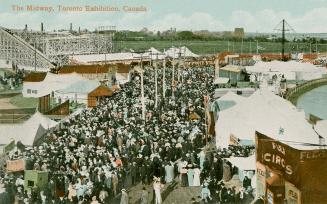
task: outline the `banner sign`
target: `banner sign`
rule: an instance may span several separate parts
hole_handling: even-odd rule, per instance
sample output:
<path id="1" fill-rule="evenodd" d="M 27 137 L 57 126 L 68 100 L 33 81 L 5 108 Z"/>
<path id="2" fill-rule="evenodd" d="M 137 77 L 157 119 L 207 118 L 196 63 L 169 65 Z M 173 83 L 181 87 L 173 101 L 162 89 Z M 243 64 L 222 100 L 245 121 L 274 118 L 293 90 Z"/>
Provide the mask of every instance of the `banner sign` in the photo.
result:
<path id="1" fill-rule="evenodd" d="M 299 165 L 300 151 L 293 148 L 287 145 L 273 139 L 259 133 L 256 133 L 257 153 L 257 161 L 265 165 L 269 166 L 272 170 L 276 170 L 280 172 L 286 179 L 294 184 L 300 184 L 299 169 Z"/>
<path id="2" fill-rule="evenodd" d="M 25 161 L 22 159 L 18 160 L 7 160 L 7 171 L 10 172 L 16 172 L 25 170 Z"/>

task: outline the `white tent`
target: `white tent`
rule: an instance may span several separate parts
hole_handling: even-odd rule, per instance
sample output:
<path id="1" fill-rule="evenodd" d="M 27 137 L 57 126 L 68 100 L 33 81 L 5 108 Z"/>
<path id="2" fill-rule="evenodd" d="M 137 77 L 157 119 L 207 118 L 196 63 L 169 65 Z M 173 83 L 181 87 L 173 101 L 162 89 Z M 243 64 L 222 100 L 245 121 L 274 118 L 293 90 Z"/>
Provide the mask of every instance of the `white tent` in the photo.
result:
<path id="1" fill-rule="evenodd" d="M 92 64 L 101 62 L 120 61 L 128 61 L 133 60 L 140 59 L 141 55 L 137 53 L 129 52 L 122 52 L 120 53 L 113 53 L 99 54 L 79 55 L 75 55 L 69 56 L 69 60 L 72 62 L 76 62 L 82 64 Z"/>
<path id="2" fill-rule="evenodd" d="M 193 57 L 195 58 L 200 56 L 196 54 L 195 54 L 190 50 L 186 47 L 185 46 L 177 48 L 176 47 L 172 47 L 169 49 L 165 51 L 166 56 L 174 58 L 185 57 Z"/>
<path id="3" fill-rule="evenodd" d="M 219 117 L 216 123 L 216 145 L 219 147 L 228 147 L 230 141 L 230 137 L 233 136 L 241 140 L 250 140 L 254 141 L 255 137 L 255 130 L 282 142 L 290 141 L 295 148 L 305 149 L 309 147 L 298 145 L 300 143 L 320 144 L 318 136 L 312 128 L 312 126 L 306 121 L 304 112 L 299 110 L 292 104 L 288 101 L 278 96 L 267 90 L 260 89 L 249 97 L 239 101 L 237 104 L 232 107 L 220 112 Z"/>
<path id="4" fill-rule="evenodd" d="M 256 169 L 256 159 L 254 154 L 248 157 L 231 157 L 226 159 L 232 164 L 232 165 L 237 167 L 238 169 L 238 174 L 240 181 L 243 181 L 244 177 L 247 176 L 251 179 L 254 175 L 254 173 Z"/>
<path id="5" fill-rule="evenodd" d="M 17 142 L 19 141 L 23 144 L 28 146 L 32 146 L 35 140 L 46 132 L 46 129 L 49 129 L 56 126 L 57 124 L 58 123 L 50 119 L 38 112 L 36 112 L 33 116 L 23 123 L 21 124 L 4 124 L 0 125 L 0 145 L 4 145 L 10 143 L 13 139 Z"/>
<path id="6" fill-rule="evenodd" d="M 40 82 L 24 82 L 23 86 L 23 90 L 22 92 L 24 97 L 34 97 L 36 98 L 44 96 L 50 94 L 55 91 L 69 87 L 70 85 L 80 81 L 87 81 L 89 80 L 85 78 L 74 72 L 75 73 L 67 74 L 62 74 L 60 75 L 51 73 L 47 73 L 47 74 L 44 80 Z M 28 90 L 32 91 L 32 94 L 29 93 Z M 33 90 L 37 91 L 33 93 Z"/>
<path id="7" fill-rule="evenodd" d="M 165 56 L 166 55 L 155 48 L 151 47 L 152 48 L 148 49 L 146 53 L 145 52 L 143 56 L 146 57 L 153 59 L 151 60 L 156 60 L 156 59 L 160 60 L 164 59 Z"/>
<path id="8" fill-rule="evenodd" d="M 253 155 L 252 155 L 248 157 L 233 157 L 227 158 L 228 161 L 234 166 L 235 166 L 241 170 L 255 170 L 256 168 L 256 161 L 254 153 Z"/>
<path id="9" fill-rule="evenodd" d="M 72 84 L 68 87 L 64 89 L 58 90 L 55 93 L 55 98 L 59 99 L 60 98 L 64 100 L 62 101 L 68 100 L 75 101 L 79 103 L 82 103 L 87 104 L 87 102 L 88 94 L 92 91 L 99 86 L 100 86 L 100 82 L 99 82 L 95 80 L 84 80 L 82 81 L 78 81 Z"/>
<path id="10" fill-rule="evenodd" d="M 230 108 L 235 105 L 243 101 L 244 99 L 244 97 L 238 95 L 231 91 L 228 91 L 227 93 L 218 99 L 216 100 L 219 106 L 221 112 L 222 111 L 226 109 Z"/>
<path id="11" fill-rule="evenodd" d="M 315 124 L 314 128 L 320 136 L 326 139 L 327 139 L 327 120 L 319 120 L 321 121 L 317 121 L 316 126 Z"/>
<path id="12" fill-rule="evenodd" d="M 318 67 L 310 63 L 306 63 L 294 61 L 282 62 L 284 61 L 277 61 L 265 62 L 259 61 L 253 66 L 246 66 L 245 68 L 248 73 L 253 74 L 258 74 L 269 75 L 271 79 L 271 77 L 276 74 L 279 75 L 279 74 L 284 75 L 285 78 L 289 80 L 309 80 L 321 78 L 323 75 L 327 73 L 326 69 L 322 67 Z"/>

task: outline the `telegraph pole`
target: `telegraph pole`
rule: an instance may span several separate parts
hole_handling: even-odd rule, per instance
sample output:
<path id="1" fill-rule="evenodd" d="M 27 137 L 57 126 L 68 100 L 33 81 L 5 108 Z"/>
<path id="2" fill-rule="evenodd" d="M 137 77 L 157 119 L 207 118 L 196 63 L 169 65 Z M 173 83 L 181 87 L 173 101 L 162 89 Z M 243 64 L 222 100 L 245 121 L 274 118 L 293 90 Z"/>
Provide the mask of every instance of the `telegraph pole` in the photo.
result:
<path id="1" fill-rule="evenodd" d="M 250 54 L 252 54 L 252 42 L 251 44 L 252 41 L 250 39 Z"/>
<path id="2" fill-rule="evenodd" d="M 285 53 L 285 41 L 286 43 L 285 35 L 286 31 L 291 31 L 295 32 L 293 28 L 284 20 L 286 19 L 283 19 L 275 28 L 274 30 L 279 31 L 283 32 L 282 33 L 282 60 L 284 61 L 286 60 Z"/>
<path id="3" fill-rule="evenodd" d="M 166 57 L 165 55 L 163 62 L 163 86 L 162 84 L 163 90 L 163 98 L 165 98 L 165 90 L 166 92 L 165 88 L 166 90 L 165 84 L 166 86 L 165 81 L 165 77 L 166 63 Z"/>
<path id="4" fill-rule="evenodd" d="M 158 103 L 158 92 L 157 79 L 158 75 L 157 70 L 158 54 L 157 52 L 156 55 L 156 60 L 154 66 L 155 64 L 155 109 L 157 109 Z"/>
<path id="5" fill-rule="evenodd" d="M 172 96 L 174 96 L 174 86 L 175 82 L 174 84 L 175 70 L 175 49 L 174 51 L 172 63 L 173 70 L 172 75 L 172 85 L 171 83 L 172 89 Z"/>
<path id="6" fill-rule="evenodd" d="M 142 109 L 142 118 L 144 122 L 145 120 L 145 105 L 144 90 L 144 78 L 143 73 L 144 75 L 143 64 L 143 56 L 141 53 L 141 66 L 140 64 L 142 72 L 141 75 L 141 95 L 142 99 L 141 97 Z"/>
<path id="7" fill-rule="evenodd" d="M 284 62 L 285 58 L 285 21 L 283 18 L 282 23 L 282 59 Z"/>
<path id="8" fill-rule="evenodd" d="M 178 54 L 178 64 L 177 68 L 178 74 L 177 72 L 178 76 L 178 82 L 180 82 L 180 73 L 181 59 L 181 53 L 182 55 L 181 51 L 181 47 Z"/>

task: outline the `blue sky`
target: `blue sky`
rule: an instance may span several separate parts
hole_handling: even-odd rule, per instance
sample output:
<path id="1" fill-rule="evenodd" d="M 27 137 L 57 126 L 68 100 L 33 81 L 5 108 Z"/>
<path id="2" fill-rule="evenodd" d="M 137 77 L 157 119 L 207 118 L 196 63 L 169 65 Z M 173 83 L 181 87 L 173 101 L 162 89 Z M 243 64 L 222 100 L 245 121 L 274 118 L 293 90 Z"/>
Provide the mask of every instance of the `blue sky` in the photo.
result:
<path id="1" fill-rule="evenodd" d="M 154 30 L 165 30 L 175 26 L 179 30 L 200 30 L 205 29 L 213 31 L 233 30 L 236 27 L 244 27 L 246 31 L 253 32 L 272 32 L 275 26 L 284 18 L 288 21 L 297 32 L 327 32 L 327 0 L 222 0 L 0 0 L 0 26 L 12 28 L 23 28 L 26 23 L 30 28 L 39 29 L 40 22 L 44 22 L 46 30 L 52 30 L 60 28 L 68 28 L 71 21 L 75 27 L 94 29 L 99 26 L 109 26 L 113 25 L 120 29 L 140 30 L 144 27 Z M 96 5 L 121 7 L 126 6 L 144 6 L 148 8 L 148 12 L 132 13 L 121 12 L 111 13 L 94 12 L 92 13 L 61 13 L 56 11 L 51 13 L 45 12 L 14 12 L 11 5 L 23 5 L 52 6 L 57 9 L 57 5 L 74 6 Z"/>

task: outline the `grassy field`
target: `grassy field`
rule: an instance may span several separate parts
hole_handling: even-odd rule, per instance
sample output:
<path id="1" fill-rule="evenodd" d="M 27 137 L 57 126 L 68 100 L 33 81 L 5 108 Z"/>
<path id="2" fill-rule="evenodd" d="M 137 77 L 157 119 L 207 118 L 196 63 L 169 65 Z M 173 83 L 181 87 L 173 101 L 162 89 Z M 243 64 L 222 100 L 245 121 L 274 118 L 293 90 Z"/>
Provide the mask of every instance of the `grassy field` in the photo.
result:
<path id="1" fill-rule="evenodd" d="M 153 47 L 162 51 L 165 49 L 168 49 L 173 46 L 177 47 L 180 46 L 185 46 L 192 50 L 195 54 L 212 54 L 227 50 L 232 51 L 238 53 L 256 53 L 256 42 L 243 42 L 235 41 L 204 41 L 195 40 L 191 41 L 114 41 L 114 52 L 119 51 L 132 49 L 136 51 L 143 51 Z M 316 44 L 312 44 L 310 48 L 310 43 L 299 43 L 287 42 L 285 48 L 287 52 L 310 52 L 310 50 L 313 52 L 316 50 Z M 258 45 L 265 49 L 260 49 L 258 53 L 281 53 L 281 43 L 273 42 L 259 42 Z M 327 52 L 327 44 L 318 44 L 317 48 L 319 52 Z"/>
<path id="2" fill-rule="evenodd" d="M 10 103 L 15 106 L 19 108 L 32 108 L 37 107 L 38 103 L 38 99 L 36 98 L 25 98 L 21 95 L 23 94 L 18 94 L 20 95 L 15 96 L 10 99 Z"/>

